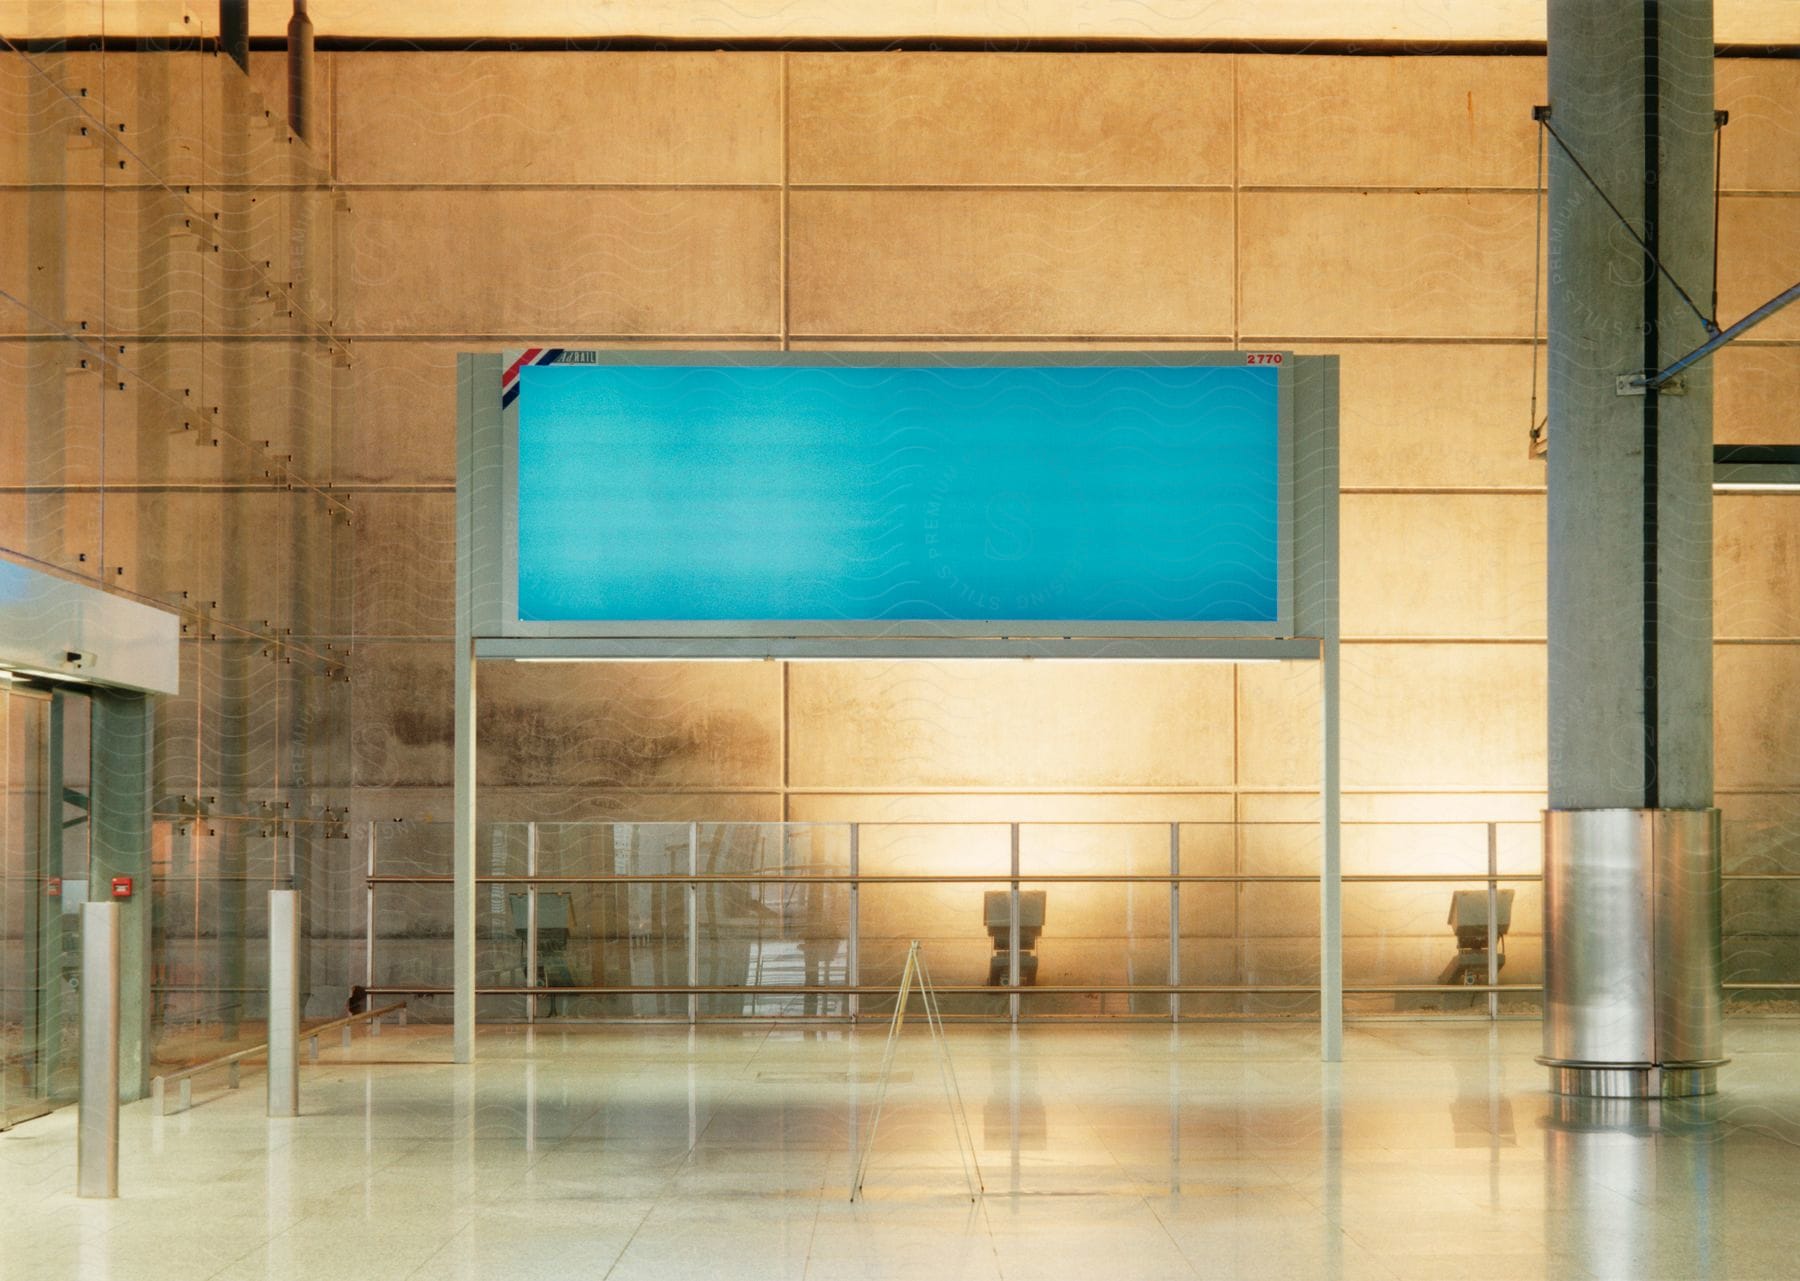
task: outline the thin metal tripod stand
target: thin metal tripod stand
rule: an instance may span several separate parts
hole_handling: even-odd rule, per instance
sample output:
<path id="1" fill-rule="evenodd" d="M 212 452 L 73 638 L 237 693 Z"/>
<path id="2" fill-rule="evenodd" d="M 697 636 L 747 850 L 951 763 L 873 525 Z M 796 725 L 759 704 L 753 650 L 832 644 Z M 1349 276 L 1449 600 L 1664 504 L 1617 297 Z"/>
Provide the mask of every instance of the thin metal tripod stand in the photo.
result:
<path id="1" fill-rule="evenodd" d="M 862 1196 L 864 1180 L 890 1081 L 894 1061 L 911 991 L 916 983 L 939 1060 L 940 1070 L 972 1202 L 985 1191 L 978 1164 L 975 1144 L 949 1053 L 937 995 L 921 952 L 920 942 L 912 939 L 900 982 L 896 1005 L 884 1051 L 873 1118 L 851 1186 L 850 1199 L 853 1203 Z"/>

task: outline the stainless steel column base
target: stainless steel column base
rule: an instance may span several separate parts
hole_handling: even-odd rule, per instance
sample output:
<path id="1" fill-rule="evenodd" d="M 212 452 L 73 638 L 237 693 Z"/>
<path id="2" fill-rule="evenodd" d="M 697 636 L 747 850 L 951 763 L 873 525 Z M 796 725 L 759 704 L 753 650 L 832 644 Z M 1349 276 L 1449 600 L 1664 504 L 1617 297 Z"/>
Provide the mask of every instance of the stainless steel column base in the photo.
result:
<path id="1" fill-rule="evenodd" d="M 1699 1097 L 1714 1094 L 1717 1088 L 1717 1064 L 1686 1066 L 1672 1065 L 1650 1066 L 1630 1066 L 1611 1064 L 1563 1064 L 1539 1057 L 1538 1061 L 1550 1069 L 1551 1089 L 1554 1094 L 1583 1098 L 1638 1100 Z"/>
<path id="2" fill-rule="evenodd" d="M 1551 1069 L 1551 1090 L 1558 1095 L 1613 1099 L 1673 1099 L 1708 1095 L 1716 1089 L 1716 1068 L 1723 1063 L 1718 810 L 1596 809 L 1549 811 L 1545 817 L 1544 909 L 1545 1007 L 1543 1064 Z"/>

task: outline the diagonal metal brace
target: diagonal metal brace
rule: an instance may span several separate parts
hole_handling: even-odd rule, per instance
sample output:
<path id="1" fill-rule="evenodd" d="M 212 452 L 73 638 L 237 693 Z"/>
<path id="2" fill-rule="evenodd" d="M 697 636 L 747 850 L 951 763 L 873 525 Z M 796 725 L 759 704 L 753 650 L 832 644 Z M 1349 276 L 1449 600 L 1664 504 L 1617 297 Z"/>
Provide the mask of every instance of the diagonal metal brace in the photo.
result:
<path id="1" fill-rule="evenodd" d="M 1653 390 L 1661 388 L 1688 367 L 1733 340 L 1800 297 L 1800 281 L 1753 311 L 1741 320 L 1723 331 L 1717 331 L 1702 345 L 1657 373 L 1638 375 L 1621 381 L 1632 387 Z"/>

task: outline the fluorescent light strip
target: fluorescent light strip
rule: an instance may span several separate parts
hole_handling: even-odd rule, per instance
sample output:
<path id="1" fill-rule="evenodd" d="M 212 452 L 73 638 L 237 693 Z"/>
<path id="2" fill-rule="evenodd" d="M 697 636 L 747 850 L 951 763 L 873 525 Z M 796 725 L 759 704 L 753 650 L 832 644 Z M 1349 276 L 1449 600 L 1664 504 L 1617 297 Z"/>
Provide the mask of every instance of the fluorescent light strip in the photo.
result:
<path id="1" fill-rule="evenodd" d="M 1192 664 L 1275 664 L 1285 662 L 1315 662 L 1314 658 L 1212 657 L 1091 657 L 1008 655 L 957 657 L 934 656 L 928 657 L 884 655 L 878 656 L 714 656 L 704 655 L 612 656 L 482 658 L 482 662 L 506 662 L 540 664 L 585 663 L 705 662 L 752 664 L 774 662 L 812 663 L 839 662 L 867 663 L 872 662 L 953 662 L 1012 663 L 1016 662 L 1090 664 L 1097 662 L 1147 664 L 1187 663 Z"/>

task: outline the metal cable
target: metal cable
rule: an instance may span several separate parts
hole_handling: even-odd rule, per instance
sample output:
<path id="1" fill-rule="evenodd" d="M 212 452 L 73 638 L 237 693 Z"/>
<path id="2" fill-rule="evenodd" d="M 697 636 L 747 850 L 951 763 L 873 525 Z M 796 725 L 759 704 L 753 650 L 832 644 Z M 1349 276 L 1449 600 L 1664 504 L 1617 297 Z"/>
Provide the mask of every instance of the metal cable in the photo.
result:
<path id="1" fill-rule="evenodd" d="M 1533 456 L 1541 445 L 1547 454 L 1547 440 L 1540 432 L 1540 427 L 1547 427 L 1547 418 L 1540 424 L 1537 414 L 1538 388 L 1537 358 L 1544 264 L 1543 240 L 1544 178 L 1544 123 L 1541 119 L 1536 149 L 1537 169 L 1534 191 L 1535 215 L 1534 246 L 1534 291 L 1532 313 L 1532 338 L 1530 348 L 1531 374 L 1531 394 L 1528 433 L 1528 439 Z"/>
<path id="2" fill-rule="evenodd" d="M 1714 200 L 1711 307 L 1715 320 L 1718 314 L 1719 282 L 1719 240 L 1722 182 L 1722 129 L 1728 118 L 1728 113 L 1715 112 L 1715 187 Z"/>
<path id="3" fill-rule="evenodd" d="M 1700 309 L 1690 295 L 1660 261 L 1644 238 L 1632 227 L 1629 221 L 1567 144 L 1546 115 L 1540 122 L 1589 184 L 1613 213 L 1620 224 L 1701 322 L 1707 333 L 1716 335 L 1719 331 L 1717 323 Z"/>

